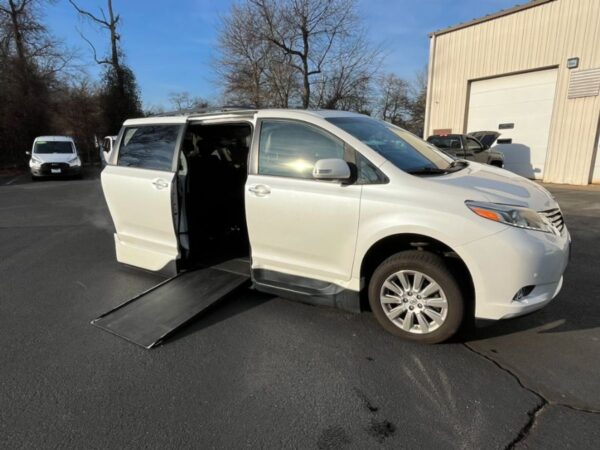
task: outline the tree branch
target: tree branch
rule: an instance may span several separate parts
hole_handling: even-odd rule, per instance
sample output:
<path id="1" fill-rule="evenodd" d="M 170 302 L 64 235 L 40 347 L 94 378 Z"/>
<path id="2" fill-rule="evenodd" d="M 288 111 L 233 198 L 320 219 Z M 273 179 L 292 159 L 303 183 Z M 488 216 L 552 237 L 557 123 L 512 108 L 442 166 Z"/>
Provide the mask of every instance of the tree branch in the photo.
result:
<path id="1" fill-rule="evenodd" d="M 93 57 L 95 62 L 100 65 L 104 64 L 106 65 L 110 65 L 111 61 L 107 59 L 105 59 L 99 60 L 97 56 L 97 52 L 94 46 L 89 39 L 86 38 L 83 33 L 79 30 L 77 30 L 82 39 L 88 43 L 88 44 L 91 48 L 93 53 Z"/>
<path id="2" fill-rule="evenodd" d="M 77 11 L 80 14 L 87 17 L 93 21 L 102 25 L 107 28 L 110 28 L 110 23 L 107 21 L 99 18 L 87 11 L 82 9 L 72 0 L 68 0 L 71 4 Z M 104 13 L 102 9 L 101 8 L 101 11 L 104 17 Z"/>

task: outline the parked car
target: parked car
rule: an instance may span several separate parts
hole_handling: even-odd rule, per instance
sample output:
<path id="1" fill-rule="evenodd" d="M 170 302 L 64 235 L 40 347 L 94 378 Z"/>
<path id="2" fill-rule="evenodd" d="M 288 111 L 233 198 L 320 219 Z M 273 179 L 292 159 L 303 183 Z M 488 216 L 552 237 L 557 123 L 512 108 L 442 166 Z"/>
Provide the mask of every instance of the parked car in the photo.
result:
<path id="1" fill-rule="evenodd" d="M 35 138 L 31 151 L 25 152 L 30 157 L 29 164 L 31 175 L 34 180 L 42 177 L 63 176 L 69 176 L 80 177 L 82 172 L 82 164 L 78 154 L 74 140 L 70 137 L 66 136 L 41 136 Z"/>
<path id="2" fill-rule="evenodd" d="M 464 159 L 492 165 L 502 168 L 504 165 L 504 156 L 502 152 L 490 148 L 501 134 L 493 131 L 484 131 L 482 132 L 473 132 L 469 134 L 449 134 L 433 135 L 428 137 L 427 141 L 451 156 L 457 159 Z"/>
<path id="3" fill-rule="evenodd" d="M 110 160 L 110 156 L 112 153 L 117 136 L 106 136 L 103 140 L 101 144 L 99 145 L 100 149 L 100 158 L 102 167 L 106 166 L 108 160 Z"/>
<path id="4" fill-rule="evenodd" d="M 570 237 L 557 201 L 542 186 L 500 168 L 471 161 L 457 161 L 403 129 L 361 114 L 335 111 L 270 110 L 245 110 L 216 113 L 126 120 L 109 163 L 101 174 L 102 186 L 115 226 L 116 255 L 119 262 L 153 271 L 177 271 L 201 261 L 209 247 L 223 252 L 235 242 L 239 243 L 238 253 L 249 256 L 253 284 L 259 290 L 290 298 L 357 311 L 363 294 L 379 323 L 390 333 L 413 341 L 433 343 L 449 339 L 465 319 L 503 319 L 518 316 L 543 307 L 560 292 L 570 249 Z M 246 239 L 232 239 L 232 230 L 245 235 Z"/>

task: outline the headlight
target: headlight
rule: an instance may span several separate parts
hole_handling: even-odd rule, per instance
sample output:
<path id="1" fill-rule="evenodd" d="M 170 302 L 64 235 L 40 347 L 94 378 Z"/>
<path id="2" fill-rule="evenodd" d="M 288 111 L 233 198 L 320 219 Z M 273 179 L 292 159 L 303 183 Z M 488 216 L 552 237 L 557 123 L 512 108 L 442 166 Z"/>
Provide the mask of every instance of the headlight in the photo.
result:
<path id="1" fill-rule="evenodd" d="M 466 201 L 465 204 L 476 214 L 484 218 L 508 225 L 526 229 L 534 230 L 551 233 L 555 232 L 553 227 L 547 218 L 533 210 L 528 208 L 516 206 L 474 201 Z"/>
<path id="2" fill-rule="evenodd" d="M 30 166 L 34 166 L 37 167 L 44 163 L 43 162 L 43 161 L 38 158 L 34 155 L 32 155 L 30 161 Z"/>
<path id="3" fill-rule="evenodd" d="M 77 166 L 81 165 L 81 162 L 78 156 L 75 156 L 74 158 L 68 161 L 68 163 L 72 166 Z"/>

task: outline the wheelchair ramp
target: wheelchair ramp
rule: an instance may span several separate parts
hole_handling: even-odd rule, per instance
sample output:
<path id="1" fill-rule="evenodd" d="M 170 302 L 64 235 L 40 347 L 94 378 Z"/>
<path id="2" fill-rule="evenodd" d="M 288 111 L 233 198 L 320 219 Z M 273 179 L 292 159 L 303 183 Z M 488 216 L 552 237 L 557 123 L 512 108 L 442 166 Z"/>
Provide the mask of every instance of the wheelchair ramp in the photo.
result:
<path id="1" fill-rule="evenodd" d="M 201 313 L 217 303 L 226 296 L 242 286 L 250 284 L 250 277 L 245 272 L 243 264 L 239 263 L 200 269 L 185 273 L 170 279 L 93 320 L 92 324 L 147 349 L 154 347 L 179 328 Z"/>

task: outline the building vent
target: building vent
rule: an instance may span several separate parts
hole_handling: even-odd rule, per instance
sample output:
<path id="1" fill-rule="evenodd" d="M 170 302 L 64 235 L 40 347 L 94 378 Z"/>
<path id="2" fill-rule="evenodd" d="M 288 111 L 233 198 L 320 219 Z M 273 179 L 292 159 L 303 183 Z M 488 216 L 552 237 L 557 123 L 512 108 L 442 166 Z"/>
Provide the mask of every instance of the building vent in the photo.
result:
<path id="1" fill-rule="evenodd" d="M 600 93 L 600 68 L 593 69 L 583 70 L 571 72 L 568 95 L 569 100 L 570 99 L 593 96 L 598 96 Z"/>

